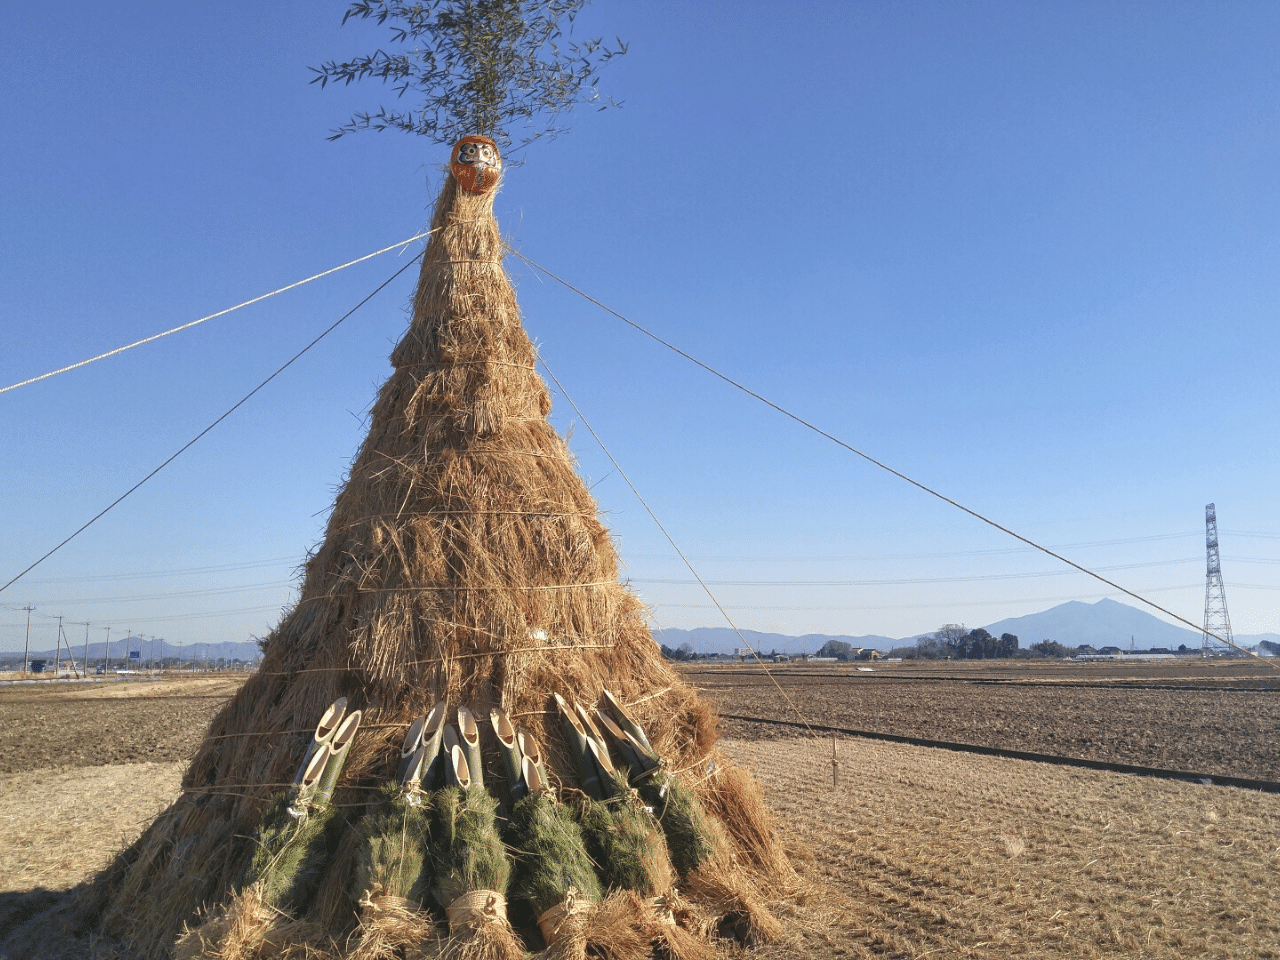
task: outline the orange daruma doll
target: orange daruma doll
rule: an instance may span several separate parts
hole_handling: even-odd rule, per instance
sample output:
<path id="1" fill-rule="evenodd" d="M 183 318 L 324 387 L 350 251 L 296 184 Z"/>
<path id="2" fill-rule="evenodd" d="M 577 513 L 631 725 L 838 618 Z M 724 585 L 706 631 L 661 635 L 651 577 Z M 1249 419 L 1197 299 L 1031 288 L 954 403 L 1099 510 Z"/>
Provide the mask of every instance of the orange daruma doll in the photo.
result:
<path id="1" fill-rule="evenodd" d="M 494 188 L 499 178 L 501 170 L 501 161 L 497 145 L 492 139 L 479 135 L 468 135 L 454 145 L 451 166 L 453 174 L 461 187 L 468 192 L 484 194 Z"/>

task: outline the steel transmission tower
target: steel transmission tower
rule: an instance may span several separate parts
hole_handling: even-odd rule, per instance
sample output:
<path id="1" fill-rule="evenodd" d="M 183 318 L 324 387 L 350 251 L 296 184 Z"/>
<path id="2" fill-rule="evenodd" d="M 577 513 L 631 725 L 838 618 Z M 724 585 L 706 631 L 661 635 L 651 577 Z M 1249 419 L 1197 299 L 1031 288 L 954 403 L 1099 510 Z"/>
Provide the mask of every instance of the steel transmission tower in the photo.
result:
<path id="1" fill-rule="evenodd" d="M 1206 591 L 1202 655 L 1208 656 L 1211 648 L 1211 633 L 1231 644 L 1233 640 L 1226 602 L 1220 562 L 1215 505 L 1211 503 L 1206 506 L 1206 538 L 1207 560 Z"/>

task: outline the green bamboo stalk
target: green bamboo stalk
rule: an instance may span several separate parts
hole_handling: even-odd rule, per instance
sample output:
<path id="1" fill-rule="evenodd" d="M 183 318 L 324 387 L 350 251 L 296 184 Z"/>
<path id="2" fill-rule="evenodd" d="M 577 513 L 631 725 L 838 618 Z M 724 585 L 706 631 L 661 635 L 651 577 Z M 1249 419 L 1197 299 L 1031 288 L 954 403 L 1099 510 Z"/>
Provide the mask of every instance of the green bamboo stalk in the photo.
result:
<path id="1" fill-rule="evenodd" d="M 330 753 L 312 799 L 313 806 L 322 809 L 328 806 L 346 760 L 352 741 L 361 721 L 362 713 L 358 709 L 344 718 L 334 734 L 330 749 Z"/>
<path id="2" fill-rule="evenodd" d="M 328 707 L 318 723 L 294 779 L 295 785 L 301 783 L 312 759 L 316 753 L 330 744 L 346 710 L 347 701 L 345 697 L 340 697 Z"/>
<path id="3" fill-rule="evenodd" d="M 443 747 L 445 758 L 446 783 L 448 787 L 460 787 L 465 788 L 472 785 L 472 778 L 463 748 L 461 747 L 457 733 L 452 725 L 445 725 L 443 739 Z"/>
<path id="4" fill-rule="evenodd" d="M 525 782 L 531 792 L 537 792 L 528 773 L 531 766 L 540 784 L 540 789 L 551 790 L 551 785 L 539 745 L 528 731 L 520 730 L 517 735 L 517 743 L 523 758 L 522 769 L 525 778 Z"/>
<path id="5" fill-rule="evenodd" d="M 648 755 L 656 760 L 658 755 L 643 730 L 629 715 L 613 694 L 606 689 L 603 693 L 603 697 L 617 725 L 632 737 L 637 745 L 642 748 Z"/>
<path id="6" fill-rule="evenodd" d="M 607 800 L 616 795 L 617 791 L 614 783 L 616 774 L 605 740 L 581 704 L 575 704 L 579 718 L 587 735 L 587 744 L 592 759 L 596 765 L 603 798 Z"/>
<path id="7" fill-rule="evenodd" d="M 444 700 L 440 700 L 433 707 L 429 714 L 422 734 L 423 756 L 420 769 L 422 786 L 429 790 L 435 788 L 443 776 L 444 761 L 441 755 L 441 746 L 447 713 L 447 706 Z"/>
<path id="8" fill-rule="evenodd" d="M 613 719 L 604 708 L 595 708 L 595 718 L 608 734 L 630 770 L 632 780 L 658 768 L 657 759 L 650 763 L 646 761 L 644 752 Z"/>
<path id="9" fill-rule="evenodd" d="M 404 794 L 416 792 L 421 775 L 421 767 L 423 751 L 422 736 L 426 724 L 427 716 L 416 718 L 406 732 L 401 751 L 396 780 Z"/>
<path id="10" fill-rule="evenodd" d="M 286 806 L 295 817 L 305 815 L 311 806 L 316 789 L 331 752 L 331 743 L 325 741 L 316 752 L 312 753 L 294 783 L 286 793 Z"/>
<path id="11" fill-rule="evenodd" d="M 517 739 L 517 734 L 505 710 L 499 707 L 493 707 L 490 712 L 490 719 L 499 745 L 499 749 L 507 779 L 509 796 L 513 804 L 529 794 L 529 788 L 523 777 L 522 763 L 523 759 Z"/>
<path id="12" fill-rule="evenodd" d="M 466 758 L 472 784 L 479 787 L 484 787 L 483 762 L 480 747 L 479 729 L 474 714 L 468 706 L 458 706 L 457 715 L 460 744 Z"/>
<path id="13" fill-rule="evenodd" d="M 597 765 L 593 759 L 588 743 L 588 735 L 575 715 L 576 711 L 557 693 L 554 698 L 560 713 L 562 730 L 570 749 L 582 789 L 591 799 L 602 800 L 604 796 Z"/>
<path id="14" fill-rule="evenodd" d="M 543 778 L 537 766 L 529 756 L 525 756 L 522 761 L 522 777 L 528 788 L 529 794 L 535 794 L 550 791 L 550 786 Z"/>

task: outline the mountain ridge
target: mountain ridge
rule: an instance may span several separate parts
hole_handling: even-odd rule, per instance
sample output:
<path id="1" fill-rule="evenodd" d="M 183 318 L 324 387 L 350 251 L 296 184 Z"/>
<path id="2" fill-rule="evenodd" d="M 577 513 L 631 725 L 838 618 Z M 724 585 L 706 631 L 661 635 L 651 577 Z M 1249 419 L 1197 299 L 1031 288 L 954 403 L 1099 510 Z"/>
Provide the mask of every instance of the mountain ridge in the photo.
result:
<path id="1" fill-rule="evenodd" d="M 997 637 L 1004 633 L 1017 635 L 1021 649 L 1044 640 L 1051 640 L 1071 648 L 1083 645 L 1141 649 L 1162 648 L 1177 650 L 1179 646 L 1198 650 L 1202 642 L 1202 632 L 1170 624 L 1142 610 L 1109 598 L 1104 598 L 1093 603 L 1069 601 L 1038 613 L 1000 620 L 982 627 Z M 742 636 L 757 652 L 802 653 L 812 654 L 827 641 L 834 640 L 887 652 L 895 647 L 912 645 L 922 634 L 896 639 L 878 635 L 844 635 L 808 634 L 797 636 L 743 629 Z M 743 645 L 738 635 L 729 627 L 701 627 L 692 629 L 664 628 L 653 631 L 656 642 L 675 649 L 687 642 L 695 652 L 732 654 Z M 1253 647 L 1265 639 L 1280 644 L 1280 634 L 1265 633 L 1254 635 L 1237 635 L 1234 639 L 1239 646 Z"/>

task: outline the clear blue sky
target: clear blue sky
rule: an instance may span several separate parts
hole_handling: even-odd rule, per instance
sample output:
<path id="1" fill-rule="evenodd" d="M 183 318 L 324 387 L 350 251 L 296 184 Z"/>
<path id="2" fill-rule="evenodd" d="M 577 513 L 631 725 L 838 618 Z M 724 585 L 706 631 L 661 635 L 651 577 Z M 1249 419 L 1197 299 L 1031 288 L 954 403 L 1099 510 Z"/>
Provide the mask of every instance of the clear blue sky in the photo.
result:
<path id="1" fill-rule="evenodd" d="M 1280 462 L 1275 429 L 1280 364 L 1280 7 L 1273 3 L 598 2 L 580 19 L 581 32 L 623 36 L 632 51 L 601 74 L 602 88 L 626 106 L 576 116 L 573 134 L 533 148 L 507 178 L 497 213 L 514 246 L 636 321 L 891 466 L 1200 622 L 1204 603 L 1204 504 L 1217 502 L 1229 610 L 1237 635 L 1280 631 Z M 1 387 L 213 312 L 419 232 L 441 183 L 446 148 L 393 132 L 324 139 L 353 112 L 391 99 L 378 84 L 320 91 L 306 67 L 385 44 L 385 27 L 339 25 L 345 2 L 81 3 L 24 6 L 0 35 Z M 526 323 L 543 356 L 742 628 L 906 637 L 951 621 L 977 625 L 1112 593 L 781 418 L 512 260 Z M 191 450 L 62 551 L 0 596 L 0 650 L 21 641 L 27 603 L 46 646 L 58 617 L 187 643 L 265 635 L 297 589 L 294 570 L 315 543 L 407 316 L 412 270 Z M 335 277 L 85 369 L 0 395 L 0 583 L 17 573 L 155 467 L 397 268 L 389 254 Z M 554 409 L 619 540 L 627 574 L 661 626 L 720 625 L 720 619 L 562 397 Z"/>

